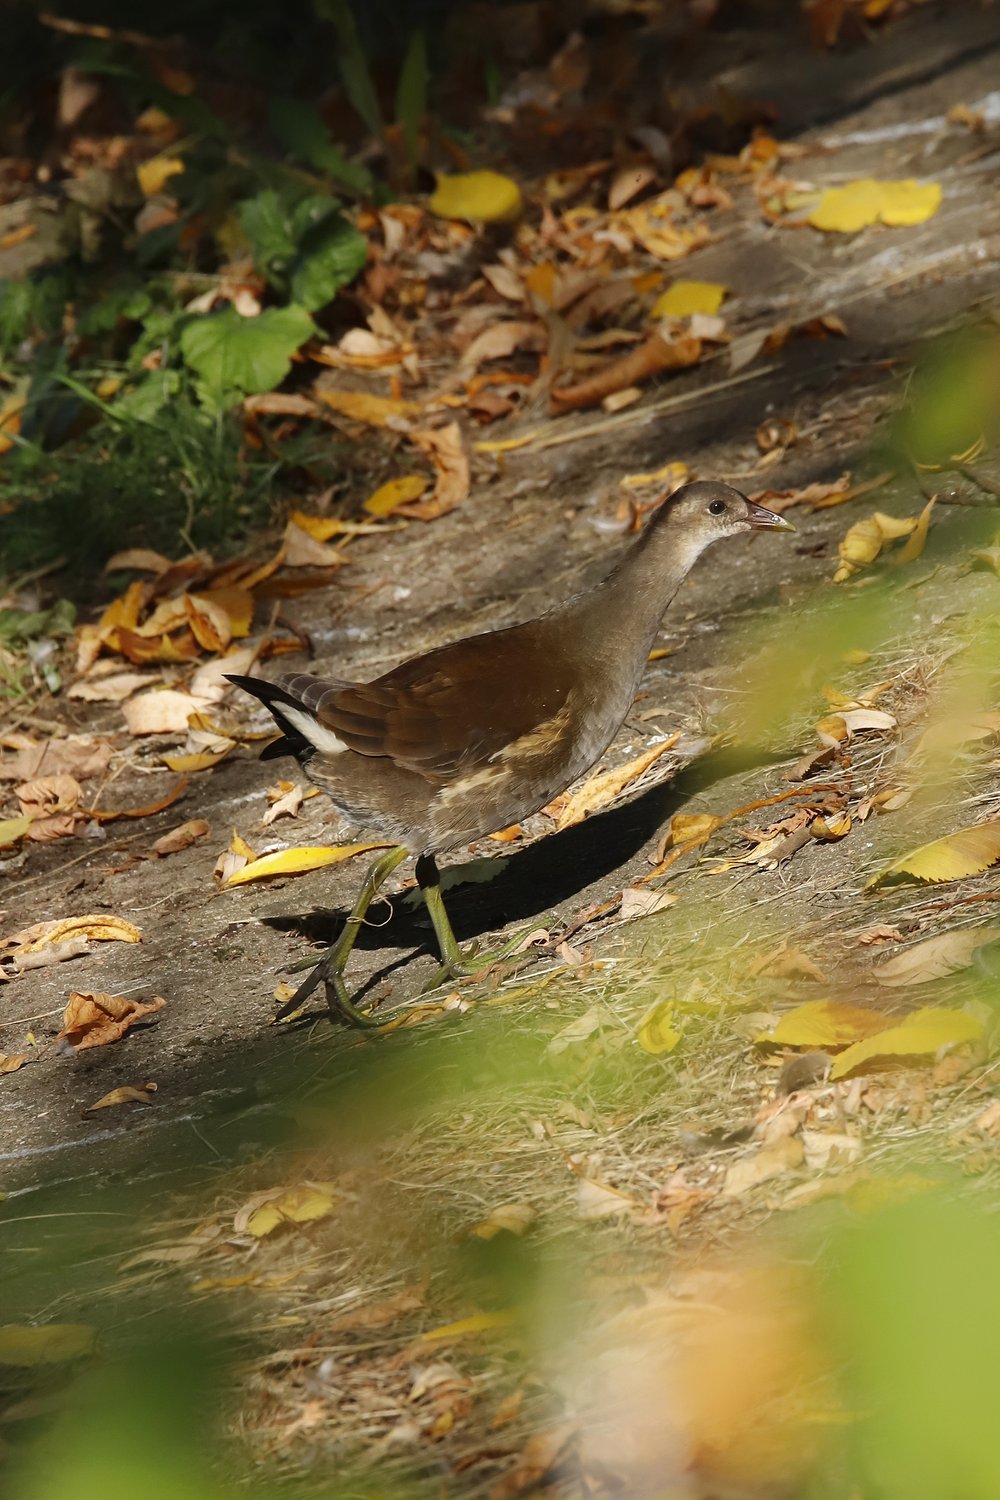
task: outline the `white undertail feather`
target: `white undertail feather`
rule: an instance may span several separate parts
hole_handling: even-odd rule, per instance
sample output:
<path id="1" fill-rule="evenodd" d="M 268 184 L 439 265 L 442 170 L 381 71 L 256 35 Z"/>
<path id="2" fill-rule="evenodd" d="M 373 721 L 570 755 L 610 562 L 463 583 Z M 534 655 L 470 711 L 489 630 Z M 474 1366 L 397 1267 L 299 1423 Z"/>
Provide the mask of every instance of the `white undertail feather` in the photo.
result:
<path id="1" fill-rule="evenodd" d="M 332 730 L 328 728 L 307 712 L 281 701 L 280 714 L 318 750 L 326 754 L 337 754 L 345 752 L 348 748 Z"/>

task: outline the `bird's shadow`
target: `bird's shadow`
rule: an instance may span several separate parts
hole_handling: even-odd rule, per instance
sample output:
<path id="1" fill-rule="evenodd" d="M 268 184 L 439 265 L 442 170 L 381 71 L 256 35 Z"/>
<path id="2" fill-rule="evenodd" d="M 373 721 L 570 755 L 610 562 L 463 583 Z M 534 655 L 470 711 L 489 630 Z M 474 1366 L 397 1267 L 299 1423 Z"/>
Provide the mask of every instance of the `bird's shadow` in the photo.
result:
<path id="1" fill-rule="evenodd" d="M 498 871 L 494 879 L 459 884 L 447 892 L 447 908 L 460 943 L 515 923 L 534 920 L 628 863 L 644 847 L 653 840 L 675 811 L 696 795 L 731 776 L 775 761 L 774 752 L 742 746 L 720 748 L 691 763 L 668 782 L 658 784 L 630 801 L 540 839 L 521 850 L 497 858 Z M 434 948 L 429 919 L 422 903 L 410 905 L 398 900 L 374 902 L 355 945 L 360 949 Z M 308 913 L 264 918 L 264 923 L 276 930 L 301 934 L 314 943 L 331 944 L 343 926 L 347 911 L 316 909 Z"/>

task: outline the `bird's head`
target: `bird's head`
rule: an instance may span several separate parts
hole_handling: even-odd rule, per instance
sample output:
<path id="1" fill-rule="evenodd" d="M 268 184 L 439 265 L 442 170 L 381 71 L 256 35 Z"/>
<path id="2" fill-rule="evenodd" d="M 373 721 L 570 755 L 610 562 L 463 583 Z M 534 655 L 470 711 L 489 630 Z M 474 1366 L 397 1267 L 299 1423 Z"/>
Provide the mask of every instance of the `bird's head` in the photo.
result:
<path id="1" fill-rule="evenodd" d="M 781 516 L 751 501 L 735 488 L 721 482 L 696 481 L 682 487 L 665 504 L 661 512 L 664 525 L 671 531 L 685 531 L 693 541 L 696 537 L 701 547 L 727 536 L 750 530 L 796 530 L 791 524 Z"/>

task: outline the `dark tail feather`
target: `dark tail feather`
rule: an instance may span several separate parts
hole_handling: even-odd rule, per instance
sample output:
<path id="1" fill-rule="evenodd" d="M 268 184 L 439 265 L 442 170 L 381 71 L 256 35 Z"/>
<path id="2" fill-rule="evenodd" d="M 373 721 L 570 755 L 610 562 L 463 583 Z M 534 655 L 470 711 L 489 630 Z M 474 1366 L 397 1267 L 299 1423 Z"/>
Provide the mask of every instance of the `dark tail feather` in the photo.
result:
<path id="1" fill-rule="evenodd" d="M 260 753 L 260 760 L 268 760 L 288 755 L 300 758 L 313 752 L 314 748 L 309 742 L 281 713 L 281 704 L 286 702 L 298 707 L 298 700 L 290 693 L 274 682 L 259 678 L 234 674 L 224 674 L 227 680 L 257 699 L 269 710 L 282 733 L 280 737 L 268 743 Z"/>

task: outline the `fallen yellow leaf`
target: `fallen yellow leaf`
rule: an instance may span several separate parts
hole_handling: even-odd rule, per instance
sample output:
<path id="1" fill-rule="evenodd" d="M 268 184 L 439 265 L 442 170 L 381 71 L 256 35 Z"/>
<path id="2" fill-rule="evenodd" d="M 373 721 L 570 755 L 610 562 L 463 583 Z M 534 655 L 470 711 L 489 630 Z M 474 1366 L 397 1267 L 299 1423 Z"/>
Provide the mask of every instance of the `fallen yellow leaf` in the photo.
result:
<path id="1" fill-rule="evenodd" d="M 514 1313 L 505 1309 L 494 1312 L 475 1314 L 448 1324 L 437 1327 L 421 1335 L 420 1342 L 441 1342 L 509 1326 L 514 1320 Z"/>
<path id="2" fill-rule="evenodd" d="M 675 733 L 620 767 L 591 776 L 575 793 L 568 797 L 557 818 L 557 831 L 581 821 L 591 813 L 609 804 L 623 789 L 647 770 L 652 764 L 677 743 L 680 735 Z"/>
<path id="3" fill-rule="evenodd" d="M 487 1218 L 474 1225 L 468 1232 L 470 1236 L 483 1240 L 489 1240 L 504 1232 L 520 1236 L 531 1226 L 537 1216 L 535 1211 L 529 1203 L 511 1202 L 499 1206 L 492 1211 Z"/>
<path id="4" fill-rule="evenodd" d="M 13 948 L 16 956 L 36 952 L 49 944 L 62 944 L 74 938 L 84 938 L 91 941 L 118 941 L 137 943 L 141 941 L 141 930 L 129 921 L 116 916 L 96 914 L 72 918 L 46 920 L 20 931 L 7 940 L 0 941 L 0 947 L 8 946 Z"/>
<path id="5" fill-rule="evenodd" d="M 465 174 L 439 175 L 435 191 L 429 201 L 430 211 L 440 217 L 486 223 L 512 221 L 520 215 L 522 208 L 522 196 L 518 184 L 507 176 L 488 170 L 483 170 Z"/>
<path id="6" fill-rule="evenodd" d="M 862 178 L 824 191 L 817 205 L 808 216 L 808 221 L 813 227 L 830 232 L 853 233 L 878 221 L 890 226 L 909 226 L 924 222 L 936 213 L 941 201 L 942 193 L 939 183 L 921 184 L 914 179 L 883 181 L 871 178 Z"/>
<path id="7" fill-rule="evenodd" d="M 830 1071 L 830 1081 L 844 1077 L 871 1062 L 902 1056 L 933 1056 L 942 1047 L 975 1040 L 982 1035 L 983 1027 L 980 1021 L 967 1013 L 939 1008 L 924 1008 L 905 1018 L 901 1023 L 853 1045 L 837 1057 Z"/>
<path id="8" fill-rule="evenodd" d="M 148 198 L 156 196 L 162 193 L 167 182 L 170 178 L 185 172 L 185 162 L 177 157 L 157 156 L 146 162 L 139 164 L 136 169 L 136 177 L 144 197 Z"/>
<path id="9" fill-rule="evenodd" d="M 689 475 L 688 466 L 681 461 L 671 461 L 654 471 L 638 473 L 626 476 L 618 482 L 624 487 L 640 487 L 648 485 L 659 485 L 671 491 L 685 482 Z"/>
<path id="10" fill-rule="evenodd" d="M 290 1188 L 271 1190 L 267 1193 L 256 1195 L 235 1215 L 234 1226 L 239 1233 L 248 1233 L 256 1238 L 263 1238 L 281 1226 L 291 1223 L 306 1223 L 325 1217 L 332 1211 L 336 1198 L 332 1184 L 307 1182 Z"/>
<path id="11" fill-rule="evenodd" d="M 392 514 L 399 506 L 417 500 L 428 487 L 429 481 L 425 475 L 413 474 L 398 477 L 388 481 L 375 490 L 364 503 L 364 508 L 369 514 L 380 517 Z"/>
<path id="12" fill-rule="evenodd" d="M 674 1025 L 675 1007 L 673 1001 L 660 1001 L 649 1009 L 640 1022 L 637 1033 L 637 1039 L 641 1047 L 649 1054 L 660 1055 L 672 1052 L 682 1039 L 682 1034 Z"/>
<path id="13" fill-rule="evenodd" d="M 788 1046 L 813 1050 L 840 1047 L 856 1042 L 892 1025 L 892 1020 L 871 1010 L 827 1000 L 819 1000 L 800 1005 L 780 1019 L 776 1026 L 754 1037 L 755 1044 L 769 1046 Z"/>
<path id="14" fill-rule="evenodd" d="M 176 773 L 192 773 L 209 769 L 217 765 L 229 755 L 235 747 L 236 742 L 232 741 L 220 749 L 191 753 L 172 755 L 165 755 L 160 758 L 163 764 Z"/>
<path id="15" fill-rule="evenodd" d="M 376 842 L 336 846 L 300 846 L 263 855 L 228 876 L 224 884 L 228 887 L 270 877 L 304 873 L 345 861 L 363 853 L 391 846 L 385 842 Z"/>
<path id="16" fill-rule="evenodd" d="M 667 317 L 687 317 L 698 313 L 712 315 L 717 313 L 730 289 L 722 284 L 681 279 L 676 281 L 658 297 L 651 310 L 651 318 L 656 319 Z"/>
<path id="17" fill-rule="evenodd" d="M 931 883 L 955 880 L 982 873 L 1000 858 L 1000 819 L 963 829 L 911 851 L 869 880 L 865 889 L 871 889 L 895 877 L 907 877 Z"/>

